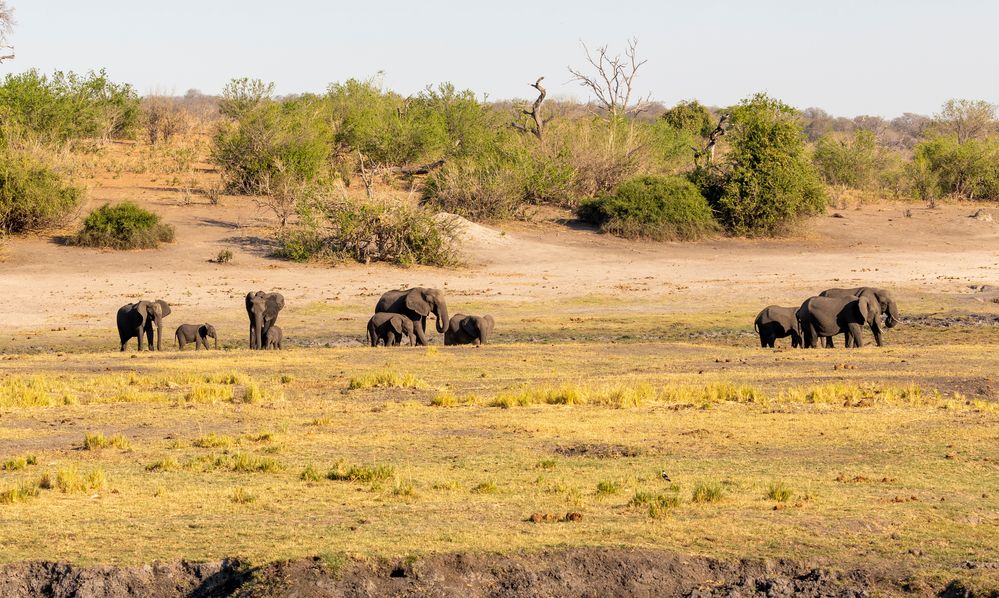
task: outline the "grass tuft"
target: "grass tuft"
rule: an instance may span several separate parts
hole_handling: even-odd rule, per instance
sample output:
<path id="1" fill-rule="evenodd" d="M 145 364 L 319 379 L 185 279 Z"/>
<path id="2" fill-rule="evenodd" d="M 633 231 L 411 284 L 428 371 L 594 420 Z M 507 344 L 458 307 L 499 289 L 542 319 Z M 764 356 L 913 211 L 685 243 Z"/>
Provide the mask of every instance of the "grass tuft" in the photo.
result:
<path id="1" fill-rule="evenodd" d="M 219 435 L 213 432 L 195 439 L 192 443 L 192 446 L 200 448 L 226 448 L 231 446 L 236 442 L 231 436 L 225 435 Z"/>
<path id="2" fill-rule="evenodd" d="M 375 388 L 400 388 L 423 389 L 429 388 L 429 384 L 411 374 L 400 375 L 392 371 L 379 371 L 351 378 L 349 384 L 349 390 L 361 390 Z"/>
<path id="3" fill-rule="evenodd" d="M 766 498 L 780 502 L 787 502 L 793 497 L 794 493 L 793 489 L 788 485 L 782 481 L 774 481 L 769 484 L 766 494 Z"/>
<path id="4" fill-rule="evenodd" d="M 701 482 L 696 484 L 692 492 L 691 500 L 695 503 L 714 503 L 720 501 L 724 496 L 724 492 L 721 484 L 714 482 Z"/>
<path id="5" fill-rule="evenodd" d="M 181 469 L 181 465 L 175 457 L 169 456 L 152 463 L 146 466 L 146 470 L 152 472 L 156 472 L 177 471 Z"/>
<path id="6" fill-rule="evenodd" d="M 129 448 L 130 444 L 129 440 L 121 434 L 116 434 L 106 438 L 102 432 L 92 433 L 87 432 L 85 435 L 82 447 L 86 450 L 95 450 L 113 447 L 124 450 Z"/>
<path id="7" fill-rule="evenodd" d="M 37 464 L 37 458 L 33 455 L 27 455 L 8 459 L 0 463 L 0 471 L 17 471 L 25 469 L 29 466 Z"/>
<path id="8" fill-rule="evenodd" d="M 387 465 L 368 465 L 364 466 L 356 465 L 349 465 L 343 462 L 338 462 L 326 475 L 327 479 L 335 481 L 345 481 L 371 483 L 386 480 L 394 476 L 394 468 Z"/>
<path id="9" fill-rule="evenodd" d="M 248 504 L 253 502 L 256 500 L 256 496 L 250 493 L 242 487 L 236 487 L 230 495 L 230 500 L 236 504 Z"/>
<path id="10" fill-rule="evenodd" d="M 31 498 L 38 496 L 39 492 L 39 483 L 35 482 L 22 482 L 13 487 L 6 490 L 0 491 L 0 504 L 13 504 L 25 502 Z"/>

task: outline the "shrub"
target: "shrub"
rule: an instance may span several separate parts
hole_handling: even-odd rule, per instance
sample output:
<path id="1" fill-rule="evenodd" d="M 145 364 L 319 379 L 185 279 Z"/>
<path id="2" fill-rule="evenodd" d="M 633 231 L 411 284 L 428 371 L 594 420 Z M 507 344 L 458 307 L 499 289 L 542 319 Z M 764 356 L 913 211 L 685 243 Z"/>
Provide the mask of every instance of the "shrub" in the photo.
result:
<path id="1" fill-rule="evenodd" d="M 877 183 L 885 165 L 885 157 L 878 147 L 873 132 L 858 129 L 851 140 L 847 141 L 831 134 L 823 135 L 817 142 L 813 159 L 819 174 L 827 184 L 860 189 L 869 189 Z"/>
<path id="2" fill-rule="evenodd" d="M 42 141 L 63 141 L 85 138 L 101 138 L 105 139 L 130 137 L 141 121 L 140 100 L 134 89 L 129 84 L 118 84 L 111 81 L 104 70 L 81 75 L 71 72 L 57 71 L 50 77 L 33 69 L 20 74 L 7 75 L 0 87 L 0 121 L 25 130 Z"/>
<path id="3" fill-rule="evenodd" d="M 83 190 L 67 181 L 63 176 L 25 152 L 8 147 L 0 150 L 0 233 L 17 233 L 38 231 L 63 225 L 73 214 L 83 199 Z"/>
<path id="4" fill-rule="evenodd" d="M 999 199 L 999 140 L 993 139 L 959 141 L 956 136 L 930 138 L 916 145 L 911 175 L 916 181 L 915 185 L 919 191 L 917 195 L 933 200 L 932 194 L 950 194 L 969 199 Z"/>
<path id="5" fill-rule="evenodd" d="M 332 148 L 332 132 L 321 99 L 309 95 L 276 102 L 268 97 L 240 98 L 226 112 L 234 119 L 220 126 L 213 140 L 211 159 L 219 168 L 227 191 L 234 193 L 255 194 L 264 191 L 278 179 L 312 182 L 324 175 Z"/>
<path id="6" fill-rule="evenodd" d="M 445 217 L 439 217 L 423 209 L 404 206 L 373 205 L 346 201 L 323 201 L 313 206 L 308 215 L 307 223 L 280 233 L 278 255 L 295 261 L 322 260 L 341 261 L 350 259 L 363 263 L 382 261 L 407 266 L 418 264 L 445 267 L 458 264 L 459 223 Z"/>
<path id="7" fill-rule="evenodd" d="M 83 228 L 72 240 L 72 245 L 118 249 L 155 248 L 162 242 L 171 242 L 174 238 L 174 230 L 172 226 L 161 223 L 159 216 L 142 208 L 131 202 L 124 202 L 113 206 L 107 204 L 91 212 L 84 221 Z"/>
<path id="8" fill-rule="evenodd" d="M 805 153 L 804 136 L 794 108 L 763 94 L 757 94 L 731 109 L 731 124 L 726 136 L 731 147 L 725 157 L 724 174 L 718 184 L 705 185 L 702 189 L 724 226 L 734 233 L 749 235 L 772 235 L 785 233 L 797 218 L 816 213 L 825 208 L 825 196 L 816 172 Z"/>
<path id="9" fill-rule="evenodd" d="M 706 200 L 694 184 L 680 177 L 656 177 L 646 176 L 620 184 L 615 194 L 583 203 L 578 210 L 581 219 L 600 226 L 602 231 L 629 238 L 648 238 L 658 240 L 690 240 L 699 238 L 719 229 Z"/>
<path id="10" fill-rule="evenodd" d="M 527 207 L 525 203 L 527 195 L 522 180 L 509 163 L 497 162 L 483 164 L 470 160 L 452 162 L 431 174 L 424 183 L 422 204 L 476 221 L 490 221 L 504 219 L 519 219 L 525 216 Z"/>

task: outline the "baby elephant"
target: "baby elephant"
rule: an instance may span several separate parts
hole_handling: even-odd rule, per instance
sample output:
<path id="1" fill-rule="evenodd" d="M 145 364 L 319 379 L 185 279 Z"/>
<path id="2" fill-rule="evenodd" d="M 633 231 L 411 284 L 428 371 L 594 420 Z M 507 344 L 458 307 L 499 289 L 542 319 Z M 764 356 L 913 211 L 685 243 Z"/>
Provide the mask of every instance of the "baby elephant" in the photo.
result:
<path id="1" fill-rule="evenodd" d="M 414 322 L 404 315 L 388 312 L 378 312 L 371 317 L 367 325 L 367 336 L 372 347 L 376 347 L 381 340 L 386 347 L 400 345 L 404 336 L 408 339 L 407 345 L 414 346 Z"/>
<path id="2" fill-rule="evenodd" d="M 264 349 L 282 349 L 283 333 L 282 329 L 276 325 L 272 325 L 265 335 L 264 342 Z"/>
<path id="3" fill-rule="evenodd" d="M 444 333 L 444 345 L 453 345 L 471 344 L 476 345 L 485 344 L 493 331 L 494 325 L 494 320 L 492 316 L 469 316 L 461 314 L 455 314 L 450 320 L 447 328 Z"/>
<path id="4" fill-rule="evenodd" d="M 798 308 L 775 306 L 771 305 L 765 308 L 758 314 L 754 323 L 754 327 L 759 334 L 761 346 L 773 348 L 777 338 L 791 337 L 791 344 L 794 349 L 803 345 L 801 327 L 796 314 Z"/>
<path id="5" fill-rule="evenodd" d="M 176 329 L 175 336 L 177 344 L 179 350 L 183 350 L 186 343 L 194 342 L 197 351 L 202 345 L 206 350 L 209 349 L 207 342 L 207 338 L 213 338 L 216 350 L 218 347 L 218 341 L 215 328 L 210 324 L 205 323 L 200 325 L 194 324 L 183 324 Z"/>

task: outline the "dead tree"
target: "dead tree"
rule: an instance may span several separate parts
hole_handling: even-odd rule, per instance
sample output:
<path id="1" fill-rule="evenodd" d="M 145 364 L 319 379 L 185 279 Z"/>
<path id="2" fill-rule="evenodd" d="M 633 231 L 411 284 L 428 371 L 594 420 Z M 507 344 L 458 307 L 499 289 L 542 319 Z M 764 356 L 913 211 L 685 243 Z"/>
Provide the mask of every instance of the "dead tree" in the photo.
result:
<path id="1" fill-rule="evenodd" d="M 0 63 L 15 58 L 14 49 L 12 45 L 7 44 L 8 36 L 12 33 L 15 22 L 13 8 L 8 6 L 6 0 L 0 0 L 0 48 L 10 50 L 9 53 L 0 54 Z"/>
<path id="2" fill-rule="evenodd" d="M 524 133 L 531 133 L 540 141 L 543 137 L 543 131 L 546 124 L 551 121 L 552 116 L 546 119 L 541 117 L 540 110 L 541 106 L 545 99 L 547 94 L 546 90 L 541 83 L 545 77 L 543 76 L 538 78 L 536 82 L 530 85 L 537 90 L 539 94 L 532 106 L 531 110 L 523 109 L 521 114 L 531 117 L 534 123 L 534 127 L 528 127 L 523 124 L 515 122 L 511 123 L 512 127 Z"/>
<path id="3" fill-rule="evenodd" d="M 631 39 L 628 43 L 624 56 L 618 55 L 611 56 L 606 45 L 592 53 L 584 42 L 583 46 L 587 62 L 592 66 L 595 72 L 589 75 L 580 70 L 568 67 L 572 80 L 589 89 L 595 96 L 599 105 L 610 121 L 629 116 L 637 116 L 651 105 L 650 96 L 633 102 L 635 78 L 638 71 L 648 60 L 638 60 L 637 51 L 638 39 Z"/>
<path id="4" fill-rule="evenodd" d="M 706 158 L 705 166 L 710 166 L 714 160 L 715 152 L 715 148 L 719 138 L 725 134 L 724 126 L 730 115 L 726 113 L 720 116 L 718 124 L 714 130 L 708 135 L 708 139 L 704 148 L 692 148 L 694 152 L 694 159 L 695 167 L 700 167 L 700 159 Z"/>

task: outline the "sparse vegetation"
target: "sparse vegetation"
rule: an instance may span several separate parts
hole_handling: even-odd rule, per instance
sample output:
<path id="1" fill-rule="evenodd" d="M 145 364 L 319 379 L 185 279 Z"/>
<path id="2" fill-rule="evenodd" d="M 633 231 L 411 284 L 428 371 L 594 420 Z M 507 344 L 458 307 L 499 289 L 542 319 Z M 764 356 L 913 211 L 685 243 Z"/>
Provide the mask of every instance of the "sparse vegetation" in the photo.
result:
<path id="1" fill-rule="evenodd" d="M 694 487 L 692 492 L 691 501 L 695 503 L 712 503 L 719 502 L 724 496 L 724 491 L 721 484 L 716 482 L 699 482 Z"/>
<path id="2" fill-rule="evenodd" d="M 401 375 L 391 371 L 378 371 L 351 378 L 348 387 L 349 390 L 361 390 L 373 388 L 405 388 L 422 389 L 429 388 L 429 385 L 424 381 L 409 373 Z"/>
<path id="3" fill-rule="evenodd" d="M 27 455 L 3 460 L 5 461 L 0 462 L 0 471 L 7 471 L 9 472 L 22 470 L 37 464 L 37 458 L 33 455 Z"/>
<path id="4" fill-rule="evenodd" d="M 72 240 L 72 244 L 79 246 L 109 248 L 121 250 L 130 249 L 149 249 L 158 247 L 160 243 L 173 242 L 175 232 L 172 226 L 160 222 L 159 216 L 142 208 L 131 202 L 123 202 L 115 205 L 106 204 L 90 213 L 85 220 L 82 228 Z"/>
<path id="5" fill-rule="evenodd" d="M 766 496 L 768 499 L 780 502 L 788 502 L 794 495 L 794 491 L 789 485 L 782 481 L 777 480 L 770 483 L 767 489 Z"/>
<path id="6" fill-rule="evenodd" d="M 124 450 L 130 448 L 130 442 L 124 435 L 118 434 L 107 437 L 102 432 L 90 433 L 89 432 L 84 435 L 83 448 L 87 450 L 97 450 L 107 448 L 116 448 Z"/>
<path id="7" fill-rule="evenodd" d="M 388 465 L 352 465 L 341 461 L 337 463 L 330 469 L 326 475 L 327 479 L 335 481 L 344 481 L 368 483 L 380 482 L 394 477 L 394 468 Z"/>

